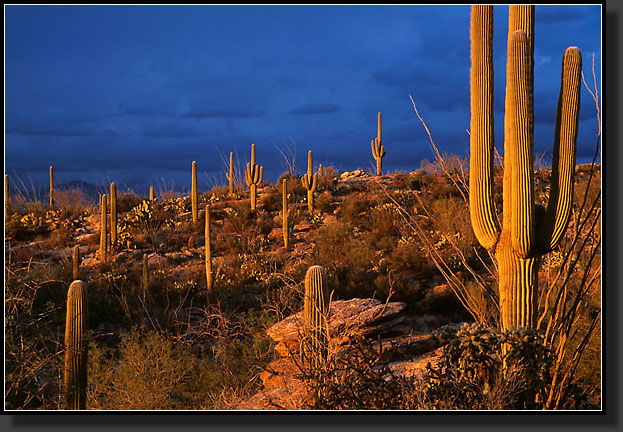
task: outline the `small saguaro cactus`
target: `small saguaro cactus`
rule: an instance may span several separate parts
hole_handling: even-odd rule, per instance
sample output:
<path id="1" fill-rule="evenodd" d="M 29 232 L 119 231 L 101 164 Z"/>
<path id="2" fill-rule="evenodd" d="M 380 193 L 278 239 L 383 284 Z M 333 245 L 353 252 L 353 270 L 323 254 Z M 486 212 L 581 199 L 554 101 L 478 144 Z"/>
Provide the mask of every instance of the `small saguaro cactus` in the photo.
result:
<path id="1" fill-rule="evenodd" d="M 252 144 L 251 157 L 251 162 L 246 165 L 245 175 L 245 179 L 246 183 L 250 190 L 251 210 L 255 212 L 256 206 L 256 187 L 261 183 L 263 175 L 263 166 L 259 166 L 255 164 L 255 144 Z"/>
<path id="2" fill-rule="evenodd" d="M 318 174 L 313 174 L 313 159 L 312 152 L 310 149 L 308 152 L 308 165 L 307 172 L 301 179 L 302 185 L 307 189 L 307 193 L 308 209 L 311 215 L 314 211 L 314 191 L 316 191 Z"/>
<path id="3" fill-rule="evenodd" d="M 501 326 L 504 330 L 519 327 L 535 327 L 538 303 L 538 273 L 541 257 L 558 246 L 566 229 L 571 214 L 580 95 L 581 55 L 577 47 L 569 47 L 563 55 L 561 85 L 556 118 L 550 196 L 547 211 L 543 206 L 535 205 L 533 173 L 533 124 L 534 6 L 509 6 L 509 19 L 504 154 L 502 226 L 500 227 L 495 215 L 493 195 L 493 156 L 494 152 L 493 119 L 493 6 L 472 6 L 471 19 L 471 69 L 470 202 L 470 214 L 472 226 L 479 243 L 494 255 L 498 264 Z"/>
<path id="4" fill-rule="evenodd" d="M 110 242 L 112 246 L 116 245 L 117 240 L 118 222 L 117 207 L 116 186 L 115 182 L 111 182 L 110 187 Z"/>
<path id="5" fill-rule="evenodd" d="M 52 208 L 54 207 L 54 183 L 53 170 L 53 166 L 49 166 L 49 179 L 50 183 L 49 200 L 49 207 Z"/>
<path id="6" fill-rule="evenodd" d="M 206 271 L 207 293 L 208 304 L 212 295 L 213 287 L 212 260 L 211 251 L 211 243 L 210 220 L 210 206 L 206 204 L 205 211 L 205 265 Z"/>
<path id="7" fill-rule="evenodd" d="M 382 176 L 382 159 L 386 154 L 384 147 L 381 142 L 381 114 L 379 111 L 378 116 L 378 126 L 377 137 L 371 141 L 371 147 L 373 156 L 376 161 L 376 172 L 377 176 Z"/>
<path id="8" fill-rule="evenodd" d="M 233 152 L 230 152 L 229 161 L 229 170 L 228 174 L 226 171 L 226 176 L 228 180 L 229 184 L 229 195 L 232 196 L 234 195 L 234 179 L 233 158 Z"/>
<path id="9" fill-rule="evenodd" d="M 289 248 L 289 231 L 288 218 L 290 211 L 288 208 L 287 185 L 287 180 L 288 179 L 284 178 L 282 188 L 282 208 L 281 212 L 283 237 L 284 241 L 284 246 L 286 250 Z"/>
<path id="10" fill-rule="evenodd" d="M 319 368 L 327 358 L 328 346 L 327 321 L 328 305 L 328 299 L 326 281 L 326 272 L 322 266 L 315 265 L 308 268 L 305 277 L 304 312 L 304 338 L 302 346 L 302 358 L 307 365 L 313 368 Z"/>
<path id="11" fill-rule="evenodd" d="M 70 285 L 67 297 L 66 325 L 65 330 L 65 355 L 64 374 L 65 396 L 65 409 L 78 410 L 86 409 L 87 369 L 88 356 L 86 334 L 88 323 L 87 292 L 85 283 L 80 280 L 75 280 Z"/>
<path id="12" fill-rule="evenodd" d="M 149 191 L 149 199 L 152 203 L 154 200 L 154 187 L 152 186 L 150 186 Z"/>
<path id="13" fill-rule="evenodd" d="M 80 252 L 79 245 L 75 245 L 73 249 L 72 262 L 72 268 L 73 280 L 77 280 L 80 279 L 79 269 L 80 261 Z"/>
<path id="14" fill-rule="evenodd" d="M 107 247 L 107 196 L 104 194 L 100 196 L 100 247 L 99 251 L 100 257 L 100 263 L 106 263 Z"/>
<path id="15" fill-rule="evenodd" d="M 192 216 L 193 223 L 197 223 L 198 217 L 198 203 L 197 180 L 197 176 L 196 161 L 192 161 L 192 166 L 191 192 Z"/>

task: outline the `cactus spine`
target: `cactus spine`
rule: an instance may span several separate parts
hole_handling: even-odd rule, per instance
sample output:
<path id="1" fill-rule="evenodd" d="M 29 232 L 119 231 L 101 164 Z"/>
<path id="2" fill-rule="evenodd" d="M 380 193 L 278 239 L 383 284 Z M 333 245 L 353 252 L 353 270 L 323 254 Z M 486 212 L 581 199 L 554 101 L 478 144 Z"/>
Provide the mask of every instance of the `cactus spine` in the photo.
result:
<path id="1" fill-rule="evenodd" d="M 319 368 L 327 358 L 328 341 L 326 315 L 328 310 L 328 299 L 326 291 L 326 273 L 323 267 L 315 265 L 308 268 L 305 277 L 304 320 L 304 341 L 302 347 L 303 358 L 306 363 L 313 368 Z"/>
<path id="2" fill-rule="evenodd" d="M 470 186 L 470 215 L 474 232 L 481 245 L 493 253 L 498 264 L 501 319 L 501 328 L 536 327 L 538 272 L 541 256 L 558 246 L 569 220 L 572 202 L 580 92 L 581 55 L 577 46 L 566 49 L 563 59 L 561 86 L 557 111 L 550 196 L 547 210 L 534 203 L 533 182 L 533 99 L 534 6 L 509 6 L 509 25 L 504 149 L 505 159 L 503 181 L 503 215 L 501 228 L 496 221 L 493 202 L 493 15 L 492 6 L 472 6 L 471 27 L 471 85 Z"/>
<path id="3" fill-rule="evenodd" d="M 371 141 L 371 147 L 373 156 L 376 161 L 376 172 L 377 176 L 382 176 L 382 159 L 386 154 L 384 147 L 381 142 L 381 114 L 379 111 L 378 116 L 378 121 L 377 138 Z"/>
<path id="4" fill-rule="evenodd" d="M 72 262 L 72 268 L 73 280 L 77 280 L 80 279 L 79 271 L 80 257 L 80 252 L 79 245 L 75 245 L 73 249 Z"/>
<path id="5" fill-rule="evenodd" d="M 288 207 L 287 186 L 287 179 L 284 178 L 282 188 L 282 209 L 281 213 L 282 221 L 282 227 L 284 243 L 284 246 L 286 250 L 289 248 L 289 228 L 288 221 L 289 211 Z"/>
<path id="6" fill-rule="evenodd" d="M 256 207 L 256 187 L 261 183 L 263 175 L 263 166 L 259 166 L 255 164 L 255 144 L 252 144 L 251 157 L 251 162 L 246 165 L 245 175 L 245 179 L 246 183 L 250 190 L 251 208 L 252 211 L 255 211 Z"/>
<path id="7" fill-rule="evenodd" d="M 53 170 L 53 166 L 50 166 L 49 169 L 50 192 L 49 195 L 49 207 L 52 208 L 54 207 L 54 183 Z"/>
<path id="8" fill-rule="evenodd" d="M 88 357 L 86 335 L 88 321 L 87 298 L 86 284 L 82 281 L 76 280 L 71 283 L 68 291 L 67 302 L 65 337 L 65 373 L 64 377 L 65 391 L 65 409 L 79 410 L 86 409 L 87 367 Z"/>
<path id="9" fill-rule="evenodd" d="M 149 199 L 152 203 L 154 200 L 154 187 L 152 186 L 150 186 L 149 193 Z"/>
<path id="10" fill-rule="evenodd" d="M 111 224 L 110 229 L 110 242 L 112 246 L 116 245 L 117 241 L 118 221 L 117 207 L 116 186 L 115 182 L 111 182 L 110 187 L 110 220 Z"/>
<path id="11" fill-rule="evenodd" d="M 234 181 L 233 160 L 233 152 L 230 152 L 229 161 L 229 172 L 225 174 L 227 178 L 229 183 L 229 192 L 230 196 L 233 196 L 234 192 Z"/>
<path id="12" fill-rule="evenodd" d="M 99 251 L 100 255 L 100 263 L 106 263 L 107 241 L 107 198 L 104 193 L 100 198 L 100 247 Z"/>
<path id="13" fill-rule="evenodd" d="M 206 204 L 205 211 L 205 266 L 206 270 L 207 292 L 208 304 L 212 295 L 213 287 L 212 260 L 211 251 L 211 244 L 210 221 L 210 206 Z"/>
<path id="14" fill-rule="evenodd" d="M 301 179 L 302 184 L 307 190 L 308 209 L 311 215 L 314 210 L 314 191 L 316 190 L 318 174 L 313 174 L 313 164 L 312 153 L 311 149 L 308 153 L 308 167 L 307 172 Z"/>
<path id="15" fill-rule="evenodd" d="M 196 161 L 192 161 L 192 166 L 191 192 L 192 216 L 193 223 L 197 223 L 198 217 L 198 203 L 197 180 L 197 176 Z"/>

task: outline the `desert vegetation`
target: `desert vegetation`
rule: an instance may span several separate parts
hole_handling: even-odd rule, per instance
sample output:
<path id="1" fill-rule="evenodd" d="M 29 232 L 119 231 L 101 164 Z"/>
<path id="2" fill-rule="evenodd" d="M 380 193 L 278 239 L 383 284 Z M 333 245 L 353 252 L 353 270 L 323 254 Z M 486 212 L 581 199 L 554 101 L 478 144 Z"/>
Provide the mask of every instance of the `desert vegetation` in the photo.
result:
<path id="1" fill-rule="evenodd" d="M 226 174 L 229 183 L 200 191 L 195 160 L 191 162 L 189 196 L 170 191 L 142 196 L 111 183 L 96 203 L 79 189 L 58 190 L 50 167 L 49 206 L 10 187 L 5 174 L 5 408 L 11 410 L 95 409 L 100 410 L 356 409 L 463 410 L 512 409 L 601 409 L 601 174 L 598 162 L 599 135 L 593 164 L 576 165 L 575 154 L 582 61 L 578 48 L 565 51 L 552 167 L 535 168 L 532 143 L 533 6 L 510 6 L 509 59 L 504 158 L 496 157 L 492 131 L 492 6 L 473 6 L 471 20 L 471 158 L 440 154 L 431 136 L 435 159 L 410 172 L 382 172 L 386 141 L 381 145 L 381 112 L 371 150 L 377 166 L 375 176 L 359 171 L 340 172 L 330 165 L 315 169 L 310 149 L 306 173 L 286 172 L 273 184 L 263 178 L 263 166 L 256 164 L 254 143 L 244 172 L 236 171 L 231 152 Z"/>

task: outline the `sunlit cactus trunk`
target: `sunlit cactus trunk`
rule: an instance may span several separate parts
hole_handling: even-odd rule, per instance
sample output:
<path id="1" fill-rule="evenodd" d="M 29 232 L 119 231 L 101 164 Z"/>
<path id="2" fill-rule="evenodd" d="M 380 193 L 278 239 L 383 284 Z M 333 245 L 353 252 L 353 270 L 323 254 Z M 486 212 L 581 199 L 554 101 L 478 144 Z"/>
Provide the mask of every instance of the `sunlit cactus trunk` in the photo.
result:
<path id="1" fill-rule="evenodd" d="M 229 185 L 229 195 L 232 196 L 234 195 L 234 180 L 233 159 L 233 152 L 230 152 L 229 163 L 229 171 L 226 175 Z"/>
<path id="2" fill-rule="evenodd" d="M 288 207 L 287 186 L 287 180 L 288 179 L 284 178 L 282 188 L 282 209 L 281 213 L 282 221 L 282 227 L 284 243 L 284 246 L 286 250 L 289 248 L 289 228 L 288 221 L 289 211 Z"/>
<path id="3" fill-rule="evenodd" d="M 371 141 L 371 147 L 373 156 L 376 161 L 376 175 L 381 177 L 382 173 L 382 159 L 386 154 L 384 147 L 381 142 L 381 114 L 379 111 L 378 116 L 378 125 L 377 138 Z"/>
<path id="4" fill-rule="evenodd" d="M 100 246 L 99 250 L 100 260 L 101 263 L 105 263 L 107 256 L 107 242 L 108 238 L 107 231 L 107 198 L 104 193 L 100 198 Z"/>
<path id="5" fill-rule="evenodd" d="M 82 281 L 76 280 L 70 284 L 67 299 L 66 323 L 65 332 L 65 373 L 64 377 L 65 393 L 65 409 L 78 410 L 86 409 L 87 371 L 87 363 L 88 357 L 86 335 L 88 323 L 87 298 L 86 284 Z"/>
<path id="6" fill-rule="evenodd" d="M 541 256 L 558 246 L 569 221 L 572 202 L 580 92 L 581 54 L 577 47 L 569 47 L 564 54 L 561 87 L 557 111 L 550 196 L 547 210 L 534 203 L 533 162 L 533 96 L 534 6 L 510 6 L 507 69 L 506 109 L 505 122 L 502 227 L 497 222 L 493 200 L 493 159 L 494 147 L 493 122 L 493 6 L 472 6 L 471 27 L 471 67 L 470 202 L 470 216 L 475 235 L 481 245 L 493 253 L 498 265 L 501 324 L 502 329 L 521 327 L 536 327 L 538 292 L 538 272 Z"/>
<path id="7" fill-rule="evenodd" d="M 211 231 L 210 210 L 210 206 L 206 204 L 205 211 L 205 267 L 206 271 L 207 293 L 208 305 L 213 293 L 213 279 L 212 266 L 211 243 Z"/>
<path id="8" fill-rule="evenodd" d="M 150 186 L 149 191 L 149 199 L 152 203 L 154 200 L 154 187 L 152 186 Z"/>
<path id="9" fill-rule="evenodd" d="M 111 246 L 115 246 L 117 242 L 118 223 L 117 206 L 116 184 L 113 181 L 110 185 L 110 220 L 111 224 L 110 229 L 110 238 Z"/>
<path id="10" fill-rule="evenodd" d="M 257 186 L 261 183 L 263 175 L 263 166 L 259 166 L 255 164 L 255 144 L 252 144 L 251 157 L 251 162 L 246 165 L 245 175 L 245 179 L 246 183 L 249 188 L 250 192 L 250 196 L 251 210 L 255 212 L 256 206 L 256 190 Z"/>
<path id="11" fill-rule="evenodd" d="M 196 161 L 192 161 L 192 166 L 191 192 L 192 217 L 193 223 L 197 223 L 198 217 L 198 203 L 197 180 L 197 174 Z"/>
<path id="12" fill-rule="evenodd" d="M 52 209 L 54 206 L 54 183 L 53 170 L 53 166 L 49 166 L 49 181 L 50 185 L 49 196 L 49 207 Z"/>
<path id="13" fill-rule="evenodd" d="M 306 188 L 307 192 L 307 196 L 308 208 L 310 214 L 313 214 L 314 210 L 314 193 L 316 189 L 317 185 L 318 174 L 313 174 L 313 157 L 311 149 L 308 153 L 308 165 L 307 172 L 301 179 L 302 185 Z"/>
<path id="14" fill-rule="evenodd" d="M 308 268 L 305 277 L 304 320 L 304 338 L 302 346 L 302 353 L 305 364 L 315 369 L 320 368 L 326 359 L 328 350 L 327 318 L 328 308 L 328 299 L 326 273 L 323 267 L 316 265 Z"/>

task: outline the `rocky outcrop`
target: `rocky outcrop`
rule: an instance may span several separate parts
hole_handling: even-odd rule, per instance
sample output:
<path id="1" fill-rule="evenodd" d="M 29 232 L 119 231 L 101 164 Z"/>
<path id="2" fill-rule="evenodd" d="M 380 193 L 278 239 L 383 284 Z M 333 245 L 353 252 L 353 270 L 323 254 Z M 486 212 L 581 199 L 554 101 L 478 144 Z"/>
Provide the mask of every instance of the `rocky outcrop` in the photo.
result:
<path id="1" fill-rule="evenodd" d="M 382 303 L 378 300 L 357 298 L 352 300 L 335 301 L 330 304 L 328 327 L 330 353 L 337 355 L 347 352 L 355 340 L 367 339 L 395 376 L 411 377 L 420 372 L 429 363 L 433 364 L 437 361 L 441 348 L 452 336 L 456 331 L 458 325 L 448 325 L 430 333 L 421 333 L 414 330 L 416 322 L 415 318 L 406 313 L 406 304 L 399 302 Z M 264 388 L 248 400 L 239 405 L 237 409 L 250 410 L 263 410 L 280 409 L 295 410 L 304 409 L 308 396 L 306 386 L 298 376 L 300 372 L 296 364 L 292 359 L 298 358 L 303 316 L 301 312 L 285 318 L 267 330 L 267 334 L 275 343 L 275 350 L 278 357 L 270 363 L 259 376 Z"/>

